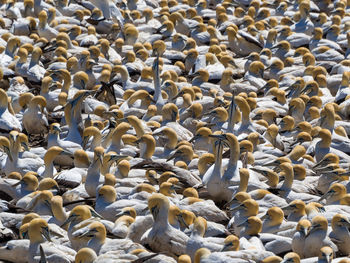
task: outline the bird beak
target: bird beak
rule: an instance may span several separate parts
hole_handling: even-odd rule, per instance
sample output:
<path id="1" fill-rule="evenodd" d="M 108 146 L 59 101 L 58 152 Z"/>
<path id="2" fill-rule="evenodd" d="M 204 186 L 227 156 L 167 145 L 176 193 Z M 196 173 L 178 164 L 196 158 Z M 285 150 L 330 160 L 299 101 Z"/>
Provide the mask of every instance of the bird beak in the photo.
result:
<path id="1" fill-rule="evenodd" d="M 292 211 L 293 210 L 292 206 L 288 205 L 284 207 L 282 207 L 282 209 L 283 211 L 288 212 Z"/>
<path id="2" fill-rule="evenodd" d="M 322 195 L 318 201 L 319 202 L 323 200 L 328 198 L 328 197 L 332 195 L 332 192 L 329 191 L 327 192 L 323 195 Z"/>
<path id="3" fill-rule="evenodd" d="M 226 243 L 228 244 L 224 244 L 223 249 L 222 247 L 221 252 L 228 251 L 231 245 L 229 244 L 231 243 Z"/>
<path id="4" fill-rule="evenodd" d="M 269 215 L 266 213 L 266 214 L 264 215 L 260 218 L 263 222 L 263 220 L 268 219 Z"/>
<path id="5" fill-rule="evenodd" d="M 319 167 L 319 165 L 320 167 L 322 163 L 323 165 L 323 160 L 322 160 L 319 162 L 314 166 L 313 167 L 314 169 Z"/>
<path id="6" fill-rule="evenodd" d="M 80 234 L 79 237 L 90 237 L 90 238 L 94 237 L 96 232 L 98 232 L 94 229 L 88 229 L 88 230 Z"/>
<path id="7" fill-rule="evenodd" d="M 11 154 L 10 149 L 8 147 L 4 146 L 4 150 L 5 152 L 8 156 L 11 162 L 13 162 L 13 158 Z"/>
<path id="8" fill-rule="evenodd" d="M 52 241 L 50 237 L 49 228 L 47 227 L 42 228 L 43 231 L 42 234 L 50 243 Z"/>
<path id="9" fill-rule="evenodd" d="M 130 215 L 130 213 L 126 211 L 123 211 L 121 212 L 117 214 L 116 213 L 116 217 L 118 217 L 118 218 L 125 215 Z"/>
<path id="10" fill-rule="evenodd" d="M 137 144 L 142 142 L 142 138 L 141 138 L 137 140 L 134 142 Z"/>
<path id="11" fill-rule="evenodd" d="M 218 139 L 223 141 L 226 140 L 226 136 L 223 134 L 215 135 L 217 134 L 213 134 L 209 135 L 209 137 Z"/>
<path id="12" fill-rule="evenodd" d="M 64 150 L 60 152 L 59 155 L 64 156 L 74 157 L 73 156 L 73 155 L 67 151 Z"/>
<path id="13" fill-rule="evenodd" d="M 193 73 L 188 76 L 192 78 L 199 76 L 199 72 L 197 71 Z"/>
<path id="14" fill-rule="evenodd" d="M 98 153 L 97 156 L 97 161 L 99 161 L 102 166 L 103 162 L 103 154 Z"/>
<path id="15" fill-rule="evenodd" d="M 308 233 L 308 229 L 307 228 L 303 228 L 303 232 L 305 236 L 306 237 Z"/>
<path id="16" fill-rule="evenodd" d="M 275 161 L 265 164 L 265 166 L 275 166 L 275 167 L 279 165 L 279 164 L 276 159 Z"/>
<path id="17" fill-rule="evenodd" d="M 105 219 L 101 216 L 103 215 L 98 214 L 94 209 L 90 207 L 91 214 L 93 217 L 97 217 L 101 219 Z"/>
<path id="18" fill-rule="evenodd" d="M 89 140 L 89 136 L 85 136 L 83 138 L 82 147 L 85 151 L 87 144 Z"/>
<path id="19" fill-rule="evenodd" d="M 311 233 L 315 232 L 315 231 L 317 228 L 317 226 L 311 226 L 310 230 L 308 232 L 305 237 L 308 237 Z"/>
<path id="20" fill-rule="evenodd" d="M 199 138 L 201 136 L 198 134 L 194 136 L 188 141 L 191 143 Z"/>
<path id="21" fill-rule="evenodd" d="M 156 206 L 155 206 L 151 208 L 151 212 L 155 220 L 157 218 L 159 211 L 158 207 Z"/>
<path id="22" fill-rule="evenodd" d="M 61 128 L 58 126 L 53 126 L 53 130 L 54 130 L 60 133 L 61 132 L 62 132 Z"/>
<path id="23" fill-rule="evenodd" d="M 240 205 L 239 201 L 234 197 L 227 203 L 226 203 L 224 207 L 227 208 L 227 207 L 231 207 L 232 205 L 236 205 L 232 208 L 230 209 L 234 209 Z"/>
<path id="24" fill-rule="evenodd" d="M 244 227 L 248 225 L 248 220 L 245 221 L 240 224 L 236 226 L 238 227 Z"/>
<path id="25" fill-rule="evenodd" d="M 181 213 L 178 217 L 178 219 L 181 225 L 184 225 L 188 230 L 189 228 L 189 226 L 185 221 Z"/>
<path id="26" fill-rule="evenodd" d="M 177 151 L 166 160 L 167 162 L 181 155 L 182 154 L 178 151 Z"/>
<path id="27" fill-rule="evenodd" d="M 344 223 L 347 228 L 350 229 L 350 222 L 349 221 L 345 221 Z"/>
<path id="28" fill-rule="evenodd" d="M 65 227 L 63 226 L 67 225 L 73 221 L 74 221 L 77 216 L 74 214 L 73 214 L 69 216 L 66 220 L 61 226 L 61 227 Z"/>
<path id="29" fill-rule="evenodd" d="M 242 206 L 243 208 L 243 204 L 241 204 L 233 208 L 228 209 L 232 212 L 233 211 L 239 210 Z"/>
<path id="30" fill-rule="evenodd" d="M 111 160 L 118 162 L 120 160 L 128 158 L 130 156 L 120 155 L 111 155 L 110 157 L 110 161 L 113 161 Z"/>
<path id="31" fill-rule="evenodd" d="M 22 142 L 21 145 L 26 151 L 29 151 L 29 147 L 27 143 L 26 142 Z"/>

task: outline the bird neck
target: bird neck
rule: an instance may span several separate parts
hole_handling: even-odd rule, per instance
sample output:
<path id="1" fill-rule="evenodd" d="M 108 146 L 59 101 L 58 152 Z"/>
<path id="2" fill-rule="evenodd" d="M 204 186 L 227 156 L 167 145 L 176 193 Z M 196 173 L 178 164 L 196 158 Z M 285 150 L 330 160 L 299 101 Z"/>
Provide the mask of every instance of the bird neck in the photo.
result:
<path id="1" fill-rule="evenodd" d="M 154 88 L 155 90 L 154 94 L 154 98 L 153 98 L 156 102 L 156 104 L 159 103 L 163 102 L 163 98 L 161 92 L 161 88 L 159 74 L 159 69 L 157 70 L 156 71 L 154 75 Z"/>
<path id="2" fill-rule="evenodd" d="M 33 54 L 31 58 L 30 64 L 29 67 L 30 68 L 36 65 L 39 65 L 40 55 L 38 54 Z"/>
<path id="3" fill-rule="evenodd" d="M 238 192 L 246 192 L 247 190 L 248 185 L 249 177 L 244 176 L 240 176 L 240 180 L 239 187 L 237 191 Z"/>
<path id="4" fill-rule="evenodd" d="M 62 205 L 57 204 L 53 203 L 51 203 L 52 211 L 54 217 L 61 222 L 64 222 L 68 217 L 62 206 Z"/>
<path id="5" fill-rule="evenodd" d="M 170 226 L 168 219 L 168 216 L 169 210 L 163 207 L 161 208 L 160 208 L 159 212 L 155 220 L 155 224 L 153 224 L 153 227 L 160 228 L 166 228 Z"/>
<path id="6" fill-rule="evenodd" d="M 250 110 L 248 108 L 242 107 L 241 111 L 242 113 L 242 124 L 245 125 L 249 124 L 250 122 L 249 113 L 250 115 Z"/>
<path id="7" fill-rule="evenodd" d="M 165 148 L 173 150 L 171 149 L 175 149 L 175 148 L 177 144 L 178 139 L 176 135 L 174 136 L 175 135 L 171 135 L 169 136 L 168 137 L 168 141 L 165 146 Z"/>
<path id="8" fill-rule="evenodd" d="M 293 171 L 287 171 L 289 172 L 285 172 L 285 179 L 281 188 L 282 189 L 286 190 L 290 190 L 292 186 L 294 178 L 294 174 Z"/>
<path id="9" fill-rule="evenodd" d="M 54 173 L 54 167 L 53 160 L 55 159 L 56 155 L 51 155 L 49 156 L 45 156 L 44 159 L 45 168 L 44 172 L 43 177 L 48 177 L 52 178 Z"/>
<path id="10" fill-rule="evenodd" d="M 329 138 L 321 138 L 321 141 L 319 143 L 321 144 L 319 144 L 321 148 L 329 148 L 331 144 L 331 139 Z"/>
<path id="11" fill-rule="evenodd" d="M 11 150 L 11 154 L 14 160 L 16 159 L 17 161 L 19 153 L 21 150 L 21 144 L 19 140 L 17 139 L 15 143 L 13 144 L 13 148 Z"/>
<path id="12" fill-rule="evenodd" d="M 135 130 L 136 134 L 138 138 L 141 138 L 145 133 L 144 129 L 141 123 L 142 122 L 132 122 L 132 124 L 131 124 Z"/>
<path id="13" fill-rule="evenodd" d="M 92 249 L 96 251 L 99 251 L 103 244 L 104 244 L 104 240 L 103 242 L 98 238 L 96 236 L 94 237 L 88 241 L 87 246 Z"/>
<path id="14" fill-rule="evenodd" d="M 222 160 L 222 156 L 223 148 L 221 142 L 217 149 L 215 157 L 214 171 L 218 171 L 213 174 L 218 175 L 218 177 L 221 177 L 221 172 Z"/>
<path id="15" fill-rule="evenodd" d="M 112 136 L 111 141 L 112 141 L 111 143 L 111 147 L 116 148 L 117 151 L 120 151 L 120 149 L 123 145 L 121 138 L 124 133 L 119 133 L 115 132 Z"/>
<path id="16" fill-rule="evenodd" d="M 91 148 L 92 150 L 96 148 L 97 147 L 101 146 L 102 138 L 102 137 L 101 133 L 96 133 L 93 137 L 93 139 L 90 146 L 90 150 Z"/>
<path id="17" fill-rule="evenodd" d="M 151 142 L 148 142 L 140 144 L 140 157 L 146 159 L 151 159 L 155 150 L 155 144 Z"/>
<path id="18" fill-rule="evenodd" d="M 68 94 L 70 86 L 71 86 L 71 80 L 70 76 L 66 76 L 65 78 L 64 76 L 64 82 L 61 89 L 61 92 L 64 92 Z"/>
<path id="19" fill-rule="evenodd" d="M 237 164 L 239 157 L 240 150 L 239 148 L 239 144 L 237 143 L 233 143 L 235 144 L 230 144 L 230 151 L 229 166 L 237 166 Z"/>

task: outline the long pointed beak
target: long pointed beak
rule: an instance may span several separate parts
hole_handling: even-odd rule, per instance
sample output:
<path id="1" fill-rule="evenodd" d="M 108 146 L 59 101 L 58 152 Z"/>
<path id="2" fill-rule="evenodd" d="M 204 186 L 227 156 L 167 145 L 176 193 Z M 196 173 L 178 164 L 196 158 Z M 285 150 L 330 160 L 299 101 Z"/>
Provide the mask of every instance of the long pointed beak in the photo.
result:
<path id="1" fill-rule="evenodd" d="M 323 200 L 329 198 L 327 197 L 331 196 L 331 194 L 333 193 L 327 192 L 323 195 L 322 195 L 318 201 L 319 202 Z"/>
<path id="2" fill-rule="evenodd" d="M 224 244 L 223 249 L 222 247 L 221 252 L 228 251 L 230 247 L 230 243 L 226 243 L 228 244 Z"/>
<path id="3" fill-rule="evenodd" d="M 315 226 L 311 226 L 310 230 L 308 232 L 305 236 L 306 237 L 308 237 L 311 233 L 315 232 L 316 228 Z"/>
<path id="4" fill-rule="evenodd" d="M 123 211 L 117 214 L 116 215 L 117 219 L 118 218 L 125 215 L 130 215 L 127 211 Z"/>
<path id="5" fill-rule="evenodd" d="M 28 144 L 26 142 L 22 142 L 21 145 L 26 151 L 29 151 L 30 150 Z"/>
<path id="6" fill-rule="evenodd" d="M 59 155 L 64 156 L 74 157 L 72 156 L 74 155 L 70 153 L 70 152 L 63 150 L 65 151 L 60 152 Z"/>
<path id="7" fill-rule="evenodd" d="M 67 225 L 73 221 L 74 221 L 74 220 L 76 217 L 76 215 L 70 215 L 66 220 L 61 226 L 61 227 L 65 227 L 63 226 Z"/>
<path id="8" fill-rule="evenodd" d="M 104 219 L 102 215 L 98 214 L 94 209 L 90 207 L 90 209 L 92 216 L 100 218 L 100 219 Z"/>
<path id="9" fill-rule="evenodd" d="M 305 236 L 306 237 L 308 233 L 308 229 L 307 228 L 303 228 L 303 232 Z"/>
<path id="10" fill-rule="evenodd" d="M 82 144 L 82 148 L 85 149 L 86 149 L 86 147 L 90 137 L 88 136 L 84 136 L 83 139 Z"/>
<path id="11" fill-rule="evenodd" d="M 289 205 L 285 206 L 281 208 L 283 211 L 289 212 L 292 211 L 293 208 Z"/>
<path id="12" fill-rule="evenodd" d="M 166 161 L 169 161 L 179 156 L 180 154 L 177 150 L 174 154 L 169 157 Z"/>
<path id="13" fill-rule="evenodd" d="M 11 162 L 13 162 L 13 158 L 9 148 L 4 146 L 5 153 L 7 154 Z"/>
<path id="14" fill-rule="evenodd" d="M 236 226 L 238 227 L 243 227 L 248 225 L 248 220 L 245 221 L 240 224 Z"/>
<path id="15" fill-rule="evenodd" d="M 97 154 L 98 159 L 97 157 L 97 159 L 100 163 L 102 166 L 103 162 L 103 155 L 101 154 Z"/>
<path id="16" fill-rule="evenodd" d="M 233 208 L 228 209 L 232 212 L 233 211 L 235 211 L 241 208 L 242 207 L 244 206 L 241 204 Z"/>
<path id="17" fill-rule="evenodd" d="M 180 223 L 181 224 L 183 224 L 188 230 L 189 228 L 189 226 L 185 221 L 181 213 L 178 217 L 178 219 Z"/>
<path id="18" fill-rule="evenodd" d="M 88 229 L 88 230 L 80 234 L 79 237 L 93 237 L 95 235 L 96 231 L 93 229 Z"/>
<path id="19" fill-rule="evenodd" d="M 113 161 L 111 160 L 116 161 L 117 161 L 128 158 L 130 156 L 122 155 L 111 155 L 110 157 L 110 161 Z"/>
<path id="20" fill-rule="evenodd" d="M 52 241 L 50 236 L 49 229 L 48 227 L 46 227 L 42 228 L 43 232 L 42 233 L 45 238 L 49 241 L 51 242 Z"/>
<path id="21" fill-rule="evenodd" d="M 263 222 L 263 220 L 268 219 L 269 215 L 266 213 L 266 214 L 264 215 L 260 218 Z"/>
<path id="22" fill-rule="evenodd" d="M 188 141 L 191 143 L 200 137 L 200 135 L 198 134 L 194 136 Z"/>
<path id="23" fill-rule="evenodd" d="M 314 169 L 322 165 L 320 164 L 323 164 L 323 160 L 321 160 L 321 161 L 317 163 L 317 164 L 313 166 Z"/>
<path id="24" fill-rule="evenodd" d="M 263 166 L 278 166 L 279 164 L 276 160 L 274 161 L 266 164 Z"/>

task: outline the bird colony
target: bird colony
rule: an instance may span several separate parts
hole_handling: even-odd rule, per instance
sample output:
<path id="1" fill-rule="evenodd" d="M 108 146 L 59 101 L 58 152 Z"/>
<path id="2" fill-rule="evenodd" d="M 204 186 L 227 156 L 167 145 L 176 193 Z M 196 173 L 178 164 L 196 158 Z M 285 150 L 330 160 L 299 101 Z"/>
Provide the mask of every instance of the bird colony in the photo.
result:
<path id="1" fill-rule="evenodd" d="M 316 262 L 350 263 L 350 246 L 350 121 L 350 0 L 155 0 L 0 0 L 0 262 L 155 263 L 235 263 Z"/>

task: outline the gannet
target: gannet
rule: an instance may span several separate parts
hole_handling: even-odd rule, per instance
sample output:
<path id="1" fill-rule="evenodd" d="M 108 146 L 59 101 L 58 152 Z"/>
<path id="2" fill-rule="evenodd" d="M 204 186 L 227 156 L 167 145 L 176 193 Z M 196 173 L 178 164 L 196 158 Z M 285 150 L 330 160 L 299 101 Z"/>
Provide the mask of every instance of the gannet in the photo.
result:
<path id="1" fill-rule="evenodd" d="M 141 244 L 148 245 L 153 249 L 157 251 L 165 249 L 175 255 L 180 255 L 185 254 L 186 245 L 188 240 L 188 238 L 185 234 L 169 225 L 168 219 L 169 201 L 166 197 L 160 194 L 154 194 L 149 198 L 148 205 L 154 219 L 154 223 L 151 229 L 144 234 L 141 239 Z M 168 241 L 173 240 L 172 243 Z M 158 246 L 161 245 L 161 247 Z"/>
<path id="2" fill-rule="evenodd" d="M 327 232 L 328 227 L 328 223 L 326 218 L 322 216 L 317 216 L 312 219 L 312 222 L 311 227 L 305 238 L 304 252 L 303 252 L 305 257 L 307 257 L 318 256 L 319 252 L 320 249 L 325 246 L 330 246 L 334 251 L 338 251 L 337 247 L 330 239 Z"/>
<path id="3" fill-rule="evenodd" d="M 29 224 L 28 233 L 30 241 L 29 249 L 28 262 L 37 262 L 38 257 L 40 257 L 40 248 L 44 252 L 45 256 L 48 260 L 53 260 L 53 261 L 57 260 L 61 262 L 73 262 L 76 252 L 68 247 L 52 243 L 53 242 L 45 242 L 45 238 L 46 240 L 51 241 L 49 233 L 48 223 L 44 220 L 40 218 L 37 218 L 32 220 Z"/>

